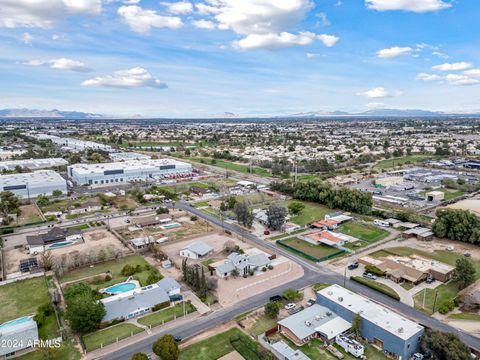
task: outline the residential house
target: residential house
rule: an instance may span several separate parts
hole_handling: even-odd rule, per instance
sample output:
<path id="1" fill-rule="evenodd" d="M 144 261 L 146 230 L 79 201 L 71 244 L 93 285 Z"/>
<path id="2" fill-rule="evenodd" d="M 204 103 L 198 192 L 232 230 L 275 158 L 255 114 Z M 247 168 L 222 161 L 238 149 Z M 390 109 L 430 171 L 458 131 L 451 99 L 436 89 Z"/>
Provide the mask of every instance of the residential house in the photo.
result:
<path id="1" fill-rule="evenodd" d="M 13 355 L 16 353 L 28 348 L 32 348 L 35 344 L 35 342 L 39 340 L 37 324 L 31 316 L 25 316 L 0 324 L 0 356 Z"/>
<path id="2" fill-rule="evenodd" d="M 190 244 L 181 250 L 180 251 L 180 256 L 187 258 L 194 259 L 199 259 L 204 258 L 212 254 L 213 254 L 214 249 L 209 245 L 201 241 L 197 241 Z"/>
<path id="3" fill-rule="evenodd" d="M 254 272 L 270 265 L 271 261 L 264 253 L 260 253 L 252 256 L 245 254 L 240 254 L 236 252 L 232 252 L 227 258 L 224 263 L 216 267 L 215 270 L 218 277 L 224 278 L 228 276 L 236 269 L 240 276 L 247 275 L 251 272 Z"/>
<path id="4" fill-rule="evenodd" d="M 69 228 L 65 229 L 59 227 L 55 227 L 46 233 L 37 235 L 27 236 L 26 238 L 30 254 L 36 254 L 59 247 L 63 247 L 75 244 L 83 241 L 83 237 L 82 232 L 80 229 Z"/>
<path id="5" fill-rule="evenodd" d="M 323 230 L 321 231 L 316 231 L 301 235 L 297 236 L 301 239 L 314 245 L 324 244 L 329 246 L 340 247 L 344 246 L 346 243 L 358 241 L 358 239 L 352 237 L 341 233 L 337 233 L 327 230 Z"/>
<path id="6" fill-rule="evenodd" d="M 282 340 L 277 342 L 270 345 L 270 349 L 277 358 L 281 360 L 312 360 L 298 349 L 293 349 L 289 346 Z"/>
<path id="7" fill-rule="evenodd" d="M 163 279 L 157 282 L 156 284 L 165 291 L 168 295 L 169 296 L 176 295 L 180 294 L 181 288 L 181 286 L 175 279 L 171 278 L 163 278 Z"/>

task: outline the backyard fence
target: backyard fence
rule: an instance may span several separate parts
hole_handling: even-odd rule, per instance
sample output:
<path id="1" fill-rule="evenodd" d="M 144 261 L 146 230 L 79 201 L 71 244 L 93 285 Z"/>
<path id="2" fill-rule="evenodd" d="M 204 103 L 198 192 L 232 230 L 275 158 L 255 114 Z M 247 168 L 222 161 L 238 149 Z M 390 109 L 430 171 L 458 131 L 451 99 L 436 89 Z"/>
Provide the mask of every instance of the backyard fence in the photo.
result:
<path id="1" fill-rule="evenodd" d="M 303 257 L 315 262 L 321 262 L 329 260 L 338 256 L 342 255 L 347 252 L 344 250 L 340 250 L 337 252 L 324 256 L 320 258 L 315 257 L 300 250 L 293 247 L 282 242 L 282 240 L 277 240 L 276 243 L 281 246 L 286 248 L 290 251 L 295 253 Z"/>

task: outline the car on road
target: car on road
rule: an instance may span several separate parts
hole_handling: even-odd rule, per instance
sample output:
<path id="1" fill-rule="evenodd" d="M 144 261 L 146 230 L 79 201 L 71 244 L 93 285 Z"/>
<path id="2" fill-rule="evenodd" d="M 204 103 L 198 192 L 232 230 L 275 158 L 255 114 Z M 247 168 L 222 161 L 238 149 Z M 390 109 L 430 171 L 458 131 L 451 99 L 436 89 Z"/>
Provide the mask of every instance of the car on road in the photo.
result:
<path id="1" fill-rule="evenodd" d="M 377 278 L 377 276 L 368 272 L 364 272 L 362 275 L 364 278 L 372 280 L 376 280 Z"/>
<path id="2" fill-rule="evenodd" d="M 182 337 L 178 336 L 177 337 L 175 334 L 174 339 L 176 342 L 180 342 L 184 339 Z"/>
<path id="3" fill-rule="evenodd" d="M 294 303 L 289 303 L 284 306 L 285 310 L 290 310 L 294 308 L 295 308 L 296 304 Z"/>
<path id="4" fill-rule="evenodd" d="M 282 296 L 278 295 L 277 295 L 270 297 L 269 300 L 274 302 L 278 302 L 282 301 Z"/>
<path id="5" fill-rule="evenodd" d="M 311 306 L 315 304 L 316 303 L 316 299 L 312 298 L 310 299 L 308 299 L 306 303 L 306 306 L 310 307 Z"/>
<path id="6" fill-rule="evenodd" d="M 348 265 L 348 270 L 354 270 L 358 268 L 359 267 L 359 263 L 356 261 Z"/>

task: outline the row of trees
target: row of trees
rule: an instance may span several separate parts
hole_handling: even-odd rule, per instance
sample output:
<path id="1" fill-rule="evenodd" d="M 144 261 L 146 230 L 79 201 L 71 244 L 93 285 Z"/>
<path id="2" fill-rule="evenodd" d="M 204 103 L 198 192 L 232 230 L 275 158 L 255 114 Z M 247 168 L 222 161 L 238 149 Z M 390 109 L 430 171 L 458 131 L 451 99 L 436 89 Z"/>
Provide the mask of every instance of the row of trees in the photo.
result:
<path id="1" fill-rule="evenodd" d="M 296 199 L 301 200 L 314 202 L 322 204 L 332 209 L 336 208 L 357 213 L 364 214 L 370 213 L 372 206 L 372 197 L 370 193 L 358 191 L 359 190 L 344 188 L 344 187 L 337 189 L 326 183 L 318 181 L 302 182 L 293 183 L 290 181 L 285 182 L 274 182 L 271 186 L 272 190 L 281 192 L 290 195 Z"/>
<path id="2" fill-rule="evenodd" d="M 201 267 L 201 271 L 199 270 L 200 266 L 189 266 L 187 263 L 187 259 L 182 260 L 182 271 L 184 280 L 195 292 L 201 299 L 205 299 L 207 295 L 209 288 L 203 267 Z"/>
<path id="3" fill-rule="evenodd" d="M 475 244 L 480 244 L 480 219 L 475 215 L 466 210 L 446 209 L 440 209 L 436 212 L 437 217 L 432 227 L 433 232 L 437 237 L 460 241 Z"/>

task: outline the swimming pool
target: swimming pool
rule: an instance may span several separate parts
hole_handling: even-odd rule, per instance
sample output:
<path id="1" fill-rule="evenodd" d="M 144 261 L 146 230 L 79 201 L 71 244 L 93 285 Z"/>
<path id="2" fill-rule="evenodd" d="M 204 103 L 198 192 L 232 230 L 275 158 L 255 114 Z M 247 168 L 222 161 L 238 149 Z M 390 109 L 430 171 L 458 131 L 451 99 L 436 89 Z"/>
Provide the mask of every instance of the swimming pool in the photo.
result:
<path id="1" fill-rule="evenodd" d="M 164 229 L 169 229 L 176 228 L 181 226 L 181 224 L 177 223 L 172 223 L 170 224 L 162 225 L 161 227 Z"/>
<path id="2" fill-rule="evenodd" d="M 104 291 L 105 293 L 114 294 L 130 291 L 135 289 L 137 286 L 135 283 L 131 282 L 125 282 L 123 283 L 117 284 L 107 288 Z"/>
<path id="3" fill-rule="evenodd" d="M 29 316 L 25 316 L 20 318 L 19 318 L 0 324 L 0 328 L 4 328 L 21 324 L 29 321 L 33 318 Z"/>
<path id="4" fill-rule="evenodd" d="M 56 248 L 68 246 L 74 243 L 70 241 L 67 242 L 54 243 L 54 244 L 48 246 L 49 250 L 51 248 Z"/>

